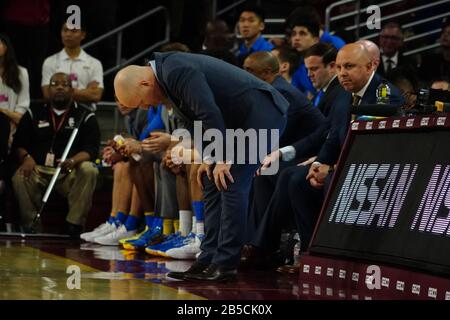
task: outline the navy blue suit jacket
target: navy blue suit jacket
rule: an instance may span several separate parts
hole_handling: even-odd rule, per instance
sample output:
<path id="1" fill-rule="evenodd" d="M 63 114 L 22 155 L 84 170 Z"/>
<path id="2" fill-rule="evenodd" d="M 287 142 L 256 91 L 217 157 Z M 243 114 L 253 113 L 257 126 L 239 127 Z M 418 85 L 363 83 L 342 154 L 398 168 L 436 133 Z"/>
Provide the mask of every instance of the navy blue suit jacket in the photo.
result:
<path id="1" fill-rule="evenodd" d="M 326 118 L 322 123 L 314 132 L 303 138 L 296 141 L 292 144 L 296 152 L 296 159 L 298 160 L 316 155 L 317 155 L 328 134 L 330 127 L 333 114 L 331 111 L 336 102 L 336 98 L 344 89 L 340 85 L 337 76 L 331 83 L 320 100 L 319 104 L 316 108 L 320 110 Z"/>
<path id="2" fill-rule="evenodd" d="M 266 92 L 272 98 L 274 107 L 282 114 L 286 114 L 289 104 L 283 96 L 272 86 L 241 69 L 218 59 L 206 55 L 175 52 L 153 53 L 156 67 L 156 75 L 160 84 L 170 100 L 174 103 L 174 110 L 186 121 L 202 120 L 204 129 L 216 128 L 225 136 L 225 128 L 245 128 L 247 124 L 251 122 L 252 114 L 258 111 L 258 107 L 250 97 L 255 90 Z"/>
<path id="3" fill-rule="evenodd" d="M 310 102 L 302 92 L 290 84 L 282 77 L 278 76 L 272 83 L 272 86 L 280 92 L 286 99 L 289 103 L 289 106 L 287 114 L 287 124 L 284 132 L 280 139 L 280 147 L 289 145 L 313 132 L 324 122 L 325 118 L 321 112 L 316 108 L 313 107 Z"/>
<path id="4" fill-rule="evenodd" d="M 331 110 L 332 115 L 330 125 L 330 129 L 327 137 L 318 154 L 317 161 L 325 164 L 334 165 L 337 161 L 342 147 L 344 143 L 351 118 L 350 110 L 352 102 L 352 93 L 342 89 L 340 93 L 339 93 Z M 383 82 L 387 82 L 386 80 L 377 74 L 375 74 L 370 83 L 361 100 L 360 104 L 376 104 L 376 88 Z M 389 83 L 391 90 L 390 103 L 396 105 L 403 105 L 405 101 L 400 91 L 396 87 Z"/>

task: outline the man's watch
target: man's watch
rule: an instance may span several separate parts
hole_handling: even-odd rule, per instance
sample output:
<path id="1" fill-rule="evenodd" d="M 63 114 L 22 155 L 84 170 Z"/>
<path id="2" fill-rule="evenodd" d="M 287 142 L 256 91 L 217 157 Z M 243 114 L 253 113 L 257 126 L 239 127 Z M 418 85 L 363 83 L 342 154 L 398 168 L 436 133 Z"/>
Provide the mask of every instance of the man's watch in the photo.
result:
<path id="1" fill-rule="evenodd" d="M 330 174 L 334 172 L 334 167 L 332 166 L 330 166 L 328 170 L 328 174 Z"/>

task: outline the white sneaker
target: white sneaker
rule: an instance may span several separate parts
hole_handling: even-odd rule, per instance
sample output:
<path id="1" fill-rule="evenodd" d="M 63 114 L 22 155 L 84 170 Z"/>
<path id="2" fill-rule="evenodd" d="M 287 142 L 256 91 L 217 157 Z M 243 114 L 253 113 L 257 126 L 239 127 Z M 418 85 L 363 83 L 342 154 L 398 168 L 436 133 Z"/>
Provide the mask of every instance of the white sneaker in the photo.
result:
<path id="1" fill-rule="evenodd" d="M 200 247 L 203 236 L 202 237 L 196 236 L 196 237 L 192 239 L 189 243 L 182 247 L 170 249 L 165 252 L 167 256 L 175 259 L 190 260 L 196 259 L 196 255 L 200 252 L 201 252 Z"/>
<path id="2" fill-rule="evenodd" d="M 183 272 L 187 271 L 192 264 L 192 262 L 191 261 L 173 260 L 168 260 L 164 262 L 164 267 L 167 273 L 168 272 Z"/>
<path id="3" fill-rule="evenodd" d="M 119 245 L 119 240 L 130 237 L 134 236 L 137 232 L 137 230 L 135 230 L 127 231 L 125 225 L 120 225 L 117 229 L 105 235 L 98 237 L 94 238 L 94 242 L 104 245 Z"/>
<path id="4" fill-rule="evenodd" d="M 90 232 L 82 233 L 80 236 L 81 239 L 86 241 L 89 242 L 93 242 L 96 237 L 99 237 L 107 234 L 117 229 L 116 225 L 114 224 L 115 223 L 111 224 L 109 222 L 105 222 Z"/>

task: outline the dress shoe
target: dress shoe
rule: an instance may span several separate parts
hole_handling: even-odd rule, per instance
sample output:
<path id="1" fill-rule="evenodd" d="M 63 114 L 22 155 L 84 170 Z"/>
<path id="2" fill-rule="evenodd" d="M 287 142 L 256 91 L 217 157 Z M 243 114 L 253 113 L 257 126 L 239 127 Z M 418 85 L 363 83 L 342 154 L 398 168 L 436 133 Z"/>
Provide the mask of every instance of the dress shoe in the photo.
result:
<path id="1" fill-rule="evenodd" d="M 237 280 L 237 269 L 227 269 L 221 268 L 215 264 L 210 264 L 207 268 L 200 273 L 197 274 L 187 275 L 185 279 L 190 280 L 207 281 L 214 282 L 228 282 Z"/>
<path id="2" fill-rule="evenodd" d="M 197 275 L 202 273 L 204 270 L 208 268 L 209 264 L 199 263 L 201 262 L 196 262 L 191 265 L 191 266 L 187 271 L 181 272 L 168 272 L 167 277 L 175 279 L 184 280 L 191 276 Z"/>
<path id="3" fill-rule="evenodd" d="M 239 268 L 257 268 L 261 266 L 262 265 L 264 265 L 265 259 L 264 255 L 260 249 L 251 245 L 244 245 L 241 252 L 241 255 Z"/>
<path id="4" fill-rule="evenodd" d="M 69 235 L 70 239 L 75 240 L 80 240 L 80 234 L 81 234 L 83 230 L 83 226 L 79 225 L 71 224 L 73 223 L 66 222 L 65 225 L 65 234 Z"/>
<path id="5" fill-rule="evenodd" d="M 242 250 L 239 268 L 241 269 L 245 269 L 270 270 L 274 270 L 280 266 L 285 264 L 285 257 L 281 254 L 279 250 L 275 252 L 266 252 L 256 247 L 249 245 L 245 245 Z"/>

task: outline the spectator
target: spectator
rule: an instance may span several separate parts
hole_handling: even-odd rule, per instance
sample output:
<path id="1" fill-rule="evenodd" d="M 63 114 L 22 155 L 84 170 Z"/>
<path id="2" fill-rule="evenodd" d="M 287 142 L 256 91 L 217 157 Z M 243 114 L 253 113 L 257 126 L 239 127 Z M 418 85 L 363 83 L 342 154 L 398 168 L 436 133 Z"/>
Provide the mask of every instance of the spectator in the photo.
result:
<path id="1" fill-rule="evenodd" d="M 305 51 L 315 44 L 319 42 L 319 24 L 314 20 L 298 17 L 295 19 L 291 19 L 290 25 L 288 30 L 290 30 L 290 41 L 291 47 L 295 49 L 302 56 Z M 303 57 L 301 57 L 299 68 L 294 73 L 292 81 L 292 85 L 296 87 L 311 99 L 316 95 L 316 91 L 309 78 L 303 61 Z"/>
<path id="2" fill-rule="evenodd" d="M 332 44 L 338 50 L 346 44 L 343 40 L 336 36 L 331 35 L 321 28 L 321 19 L 314 7 L 308 6 L 300 6 L 287 18 L 287 31 L 289 35 L 291 46 L 297 50 L 301 55 L 313 45 L 319 42 Z M 317 93 L 308 76 L 303 61 L 300 61 L 300 66 L 296 71 L 293 76 L 292 84 L 306 94 L 311 99 L 315 98 Z"/>
<path id="3" fill-rule="evenodd" d="M 40 75 L 42 64 L 46 56 L 48 47 L 48 40 L 50 32 L 50 0 L 7 0 L 2 2 L 2 7 L 0 19 L 4 32 L 8 35 L 15 49 L 18 63 L 28 70 L 30 79 L 30 97 L 37 98 L 41 96 L 40 83 Z"/>
<path id="4" fill-rule="evenodd" d="M 230 51 L 233 49 L 233 43 L 234 37 L 225 21 L 218 19 L 207 22 L 206 28 L 206 32 L 204 41 L 202 45 L 202 50 L 218 50 L 222 49 Z"/>
<path id="5" fill-rule="evenodd" d="M 244 43 L 240 46 L 239 51 L 238 57 L 241 65 L 247 56 L 252 53 L 258 51 L 270 51 L 273 49 L 273 45 L 269 42 L 263 38 L 262 33 L 265 27 L 264 22 L 264 14 L 261 8 L 254 6 L 247 6 L 240 15 L 239 20 L 239 31 L 244 41 Z"/>
<path id="6" fill-rule="evenodd" d="M 288 26 L 292 25 L 293 21 L 298 20 L 305 20 L 314 21 L 314 25 L 315 24 L 319 25 L 319 41 L 323 43 L 327 43 L 331 44 L 338 50 L 344 46 L 346 42 L 339 37 L 335 35 L 331 35 L 328 31 L 323 29 L 323 25 L 322 20 L 316 8 L 310 5 L 306 5 L 304 6 L 300 6 L 295 9 L 289 16 L 287 20 L 287 24 Z"/>
<path id="7" fill-rule="evenodd" d="M 380 65 L 377 70 L 377 73 L 385 77 L 393 69 L 402 66 L 410 66 L 411 68 L 415 67 L 415 63 L 409 58 L 405 56 L 403 56 L 402 52 L 404 36 L 400 24 L 393 22 L 388 22 L 382 29 L 379 38 L 379 43 L 381 54 Z"/>
<path id="8" fill-rule="evenodd" d="M 3 217 L 5 200 L 4 197 L 6 186 L 5 180 L 7 175 L 7 168 L 6 164 L 8 156 L 8 147 L 9 133 L 10 129 L 9 120 L 4 114 L 0 113 L 0 231 L 3 231 L 5 224 Z"/>
<path id="9" fill-rule="evenodd" d="M 427 82 L 432 80 L 436 78 L 445 77 L 449 77 L 450 73 L 450 21 L 448 21 L 443 25 L 442 32 L 440 38 L 440 52 L 426 55 L 422 58 L 422 61 L 419 74 L 421 75 L 421 80 Z"/>
<path id="10" fill-rule="evenodd" d="M 74 96 L 74 101 L 78 102 L 93 103 L 100 101 L 103 93 L 103 68 L 101 62 L 86 53 L 81 47 L 81 42 L 86 38 L 86 32 L 83 26 L 79 29 L 71 29 L 64 23 L 61 30 L 61 36 L 64 47 L 61 51 L 47 58 L 44 62 L 42 69 L 42 89 L 44 98 L 49 99 L 49 87 L 50 77 L 57 72 L 62 72 L 68 74 L 70 79 Z"/>
<path id="11" fill-rule="evenodd" d="M 18 65 L 16 59 L 14 49 L 8 37 L 0 33 L 0 112 L 6 115 L 13 127 L 16 127 L 22 116 L 29 108 L 30 103 L 28 74 L 26 69 Z"/>
<path id="12" fill-rule="evenodd" d="M 40 204 L 43 193 L 53 175 L 71 134 L 83 113 L 83 108 L 74 101 L 74 91 L 71 85 L 70 76 L 63 73 L 56 73 L 51 77 L 48 89 L 49 103 L 45 105 L 35 105 L 22 117 L 14 137 L 13 149 L 20 165 L 13 177 L 13 186 L 20 205 L 21 220 L 22 226 L 26 229 L 30 226 L 37 208 Z M 90 209 L 92 197 L 95 188 L 98 171 L 93 161 L 97 158 L 100 136 L 99 127 L 94 114 L 90 112 L 82 122 L 79 131 L 66 160 L 60 164 L 62 171 L 55 185 L 55 189 L 69 200 L 69 212 L 66 218 L 66 233 L 74 238 L 78 238 Z M 38 226 L 37 231 L 43 228 Z"/>

